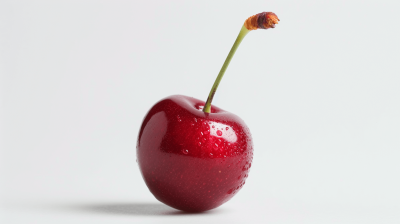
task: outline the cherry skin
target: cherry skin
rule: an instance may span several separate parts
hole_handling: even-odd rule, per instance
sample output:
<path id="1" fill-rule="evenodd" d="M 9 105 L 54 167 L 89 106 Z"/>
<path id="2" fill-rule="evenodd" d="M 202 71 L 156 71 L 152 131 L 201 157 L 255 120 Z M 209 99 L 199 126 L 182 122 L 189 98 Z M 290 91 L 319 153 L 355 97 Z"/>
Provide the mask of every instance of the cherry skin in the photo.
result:
<path id="1" fill-rule="evenodd" d="M 189 212 L 200 212 L 215 208 L 230 200 L 244 185 L 250 169 L 253 156 L 253 145 L 250 132 L 242 119 L 213 105 L 209 114 L 202 111 L 205 102 L 197 99 L 181 95 L 175 95 L 163 99 L 155 104 L 146 115 L 143 121 L 138 135 L 136 151 L 138 164 L 143 178 L 151 193 L 160 201 L 174 208 Z"/>

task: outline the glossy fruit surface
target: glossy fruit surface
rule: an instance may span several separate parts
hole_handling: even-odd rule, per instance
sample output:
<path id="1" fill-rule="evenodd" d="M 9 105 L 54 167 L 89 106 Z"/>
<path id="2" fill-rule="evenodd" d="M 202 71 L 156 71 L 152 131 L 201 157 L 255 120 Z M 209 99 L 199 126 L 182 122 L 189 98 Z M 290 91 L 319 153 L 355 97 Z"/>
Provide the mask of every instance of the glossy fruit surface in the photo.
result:
<path id="1" fill-rule="evenodd" d="M 206 113 L 202 111 L 205 102 L 197 99 L 181 95 L 174 95 L 161 100 L 152 107 L 143 120 L 137 141 L 137 161 L 146 184 L 154 196 L 160 201 L 170 206 L 183 211 L 198 212 L 216 208 L 232 198 L 243 186 L 248 175 L 253 156 L 253 145 L 250 132 L 246 125 L 238 116 L 212 105 L 211 113 Z"/>

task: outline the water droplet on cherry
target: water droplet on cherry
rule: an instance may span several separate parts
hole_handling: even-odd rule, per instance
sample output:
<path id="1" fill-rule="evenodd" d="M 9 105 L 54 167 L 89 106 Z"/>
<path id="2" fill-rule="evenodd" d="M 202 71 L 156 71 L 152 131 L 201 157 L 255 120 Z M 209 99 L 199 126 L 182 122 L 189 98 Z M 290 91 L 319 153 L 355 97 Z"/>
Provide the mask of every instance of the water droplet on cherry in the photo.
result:
<path id="1" fill-rule="evenodd" d="M 227 194 L 231 194 L 233 190 L 231 189 L 229 190 L 228 190 Z"/>
<path id="2" fill-rule="evenodd" d="M 229 130 L 229 127 L 226 127 L 226 130 Z"/>
<path id="3" fill-rule="evenodd" d="M 198 142 L 198 146 L 201 146 L 201 142 Z"/>
<path id="4" fill-rule="evenodd" d="M 183 149 L 182 151 L 184 154 L 188 154 L 188 150 L 187 149 Z"/>
<path id="5" fill-rule="evenodd" d="M 218 130 L 216 131 L 218 132 L 216 132 L 218 136 L 222 136 L 222 131 Z"/>

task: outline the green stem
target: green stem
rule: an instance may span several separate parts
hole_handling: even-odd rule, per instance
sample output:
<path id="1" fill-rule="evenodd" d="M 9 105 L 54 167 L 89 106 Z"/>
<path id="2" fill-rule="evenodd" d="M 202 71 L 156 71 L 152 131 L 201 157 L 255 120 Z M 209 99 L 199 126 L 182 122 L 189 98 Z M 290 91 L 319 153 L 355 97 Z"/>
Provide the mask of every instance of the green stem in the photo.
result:
<path id="1" fill-rule="evenodd" d="M 211 103 L 213 99 L 215 93 L 224 74 L 228 66 L 236 51 L 244 37 L 246 36 L 249 31 L 243 24 L 243 26 L 239 34 L 228 55 L 213 85 L 209 94 L 205 105 L 202 112 L 209 113 L 211 112 Z"/>

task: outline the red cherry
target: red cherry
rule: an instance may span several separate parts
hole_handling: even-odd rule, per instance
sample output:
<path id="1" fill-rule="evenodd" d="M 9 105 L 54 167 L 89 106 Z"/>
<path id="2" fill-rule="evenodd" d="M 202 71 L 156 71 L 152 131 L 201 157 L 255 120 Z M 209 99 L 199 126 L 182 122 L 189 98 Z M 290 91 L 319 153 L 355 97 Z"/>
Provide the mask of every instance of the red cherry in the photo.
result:
<path id="1" fill-rule="evenodd" d="M 252 159 L 253 145 L 250 132 L 246 125 L 238 116 L 214 106 L 211 109 L 211 113 L 206 113 L 201 110 L 206 102 L 193 98 L 180 95 L 174 95 L 161 100 L 152 107 L 145 117 L 141 126 L 137 142 L 137 156 L 140 169 L 146 184 L 154 196 L 160 201 L 174 208 L 191 212 L 198 212 L 216 208 L 232 198 L 239 190 L 244 183 L 245 177 L 247 177 Z"/>
<path id="2" fill-rule="evenodd" d="M 273 28 L 279 20 L 274 13 L 264 12 L 251 17 L 246 20 L 211 89 L 206 102 L 186 96 L 178 95 L 168 97 L 160 101 L 153 106 L 145 117 L 141 126 L 137 142 L 137 153 L 138 163 L 143 177 L 149 189 L 158 200 L 170 206 L 184 211 L 199 212 L 215 208 L 221 205 L 233 197 L 243 186 L 251 165 L 253 153 L 253 146 L 250 131 L 238 116 L 211 105 L 214 95 L 227 68 L 240 43 L 250 30 Z"/>

